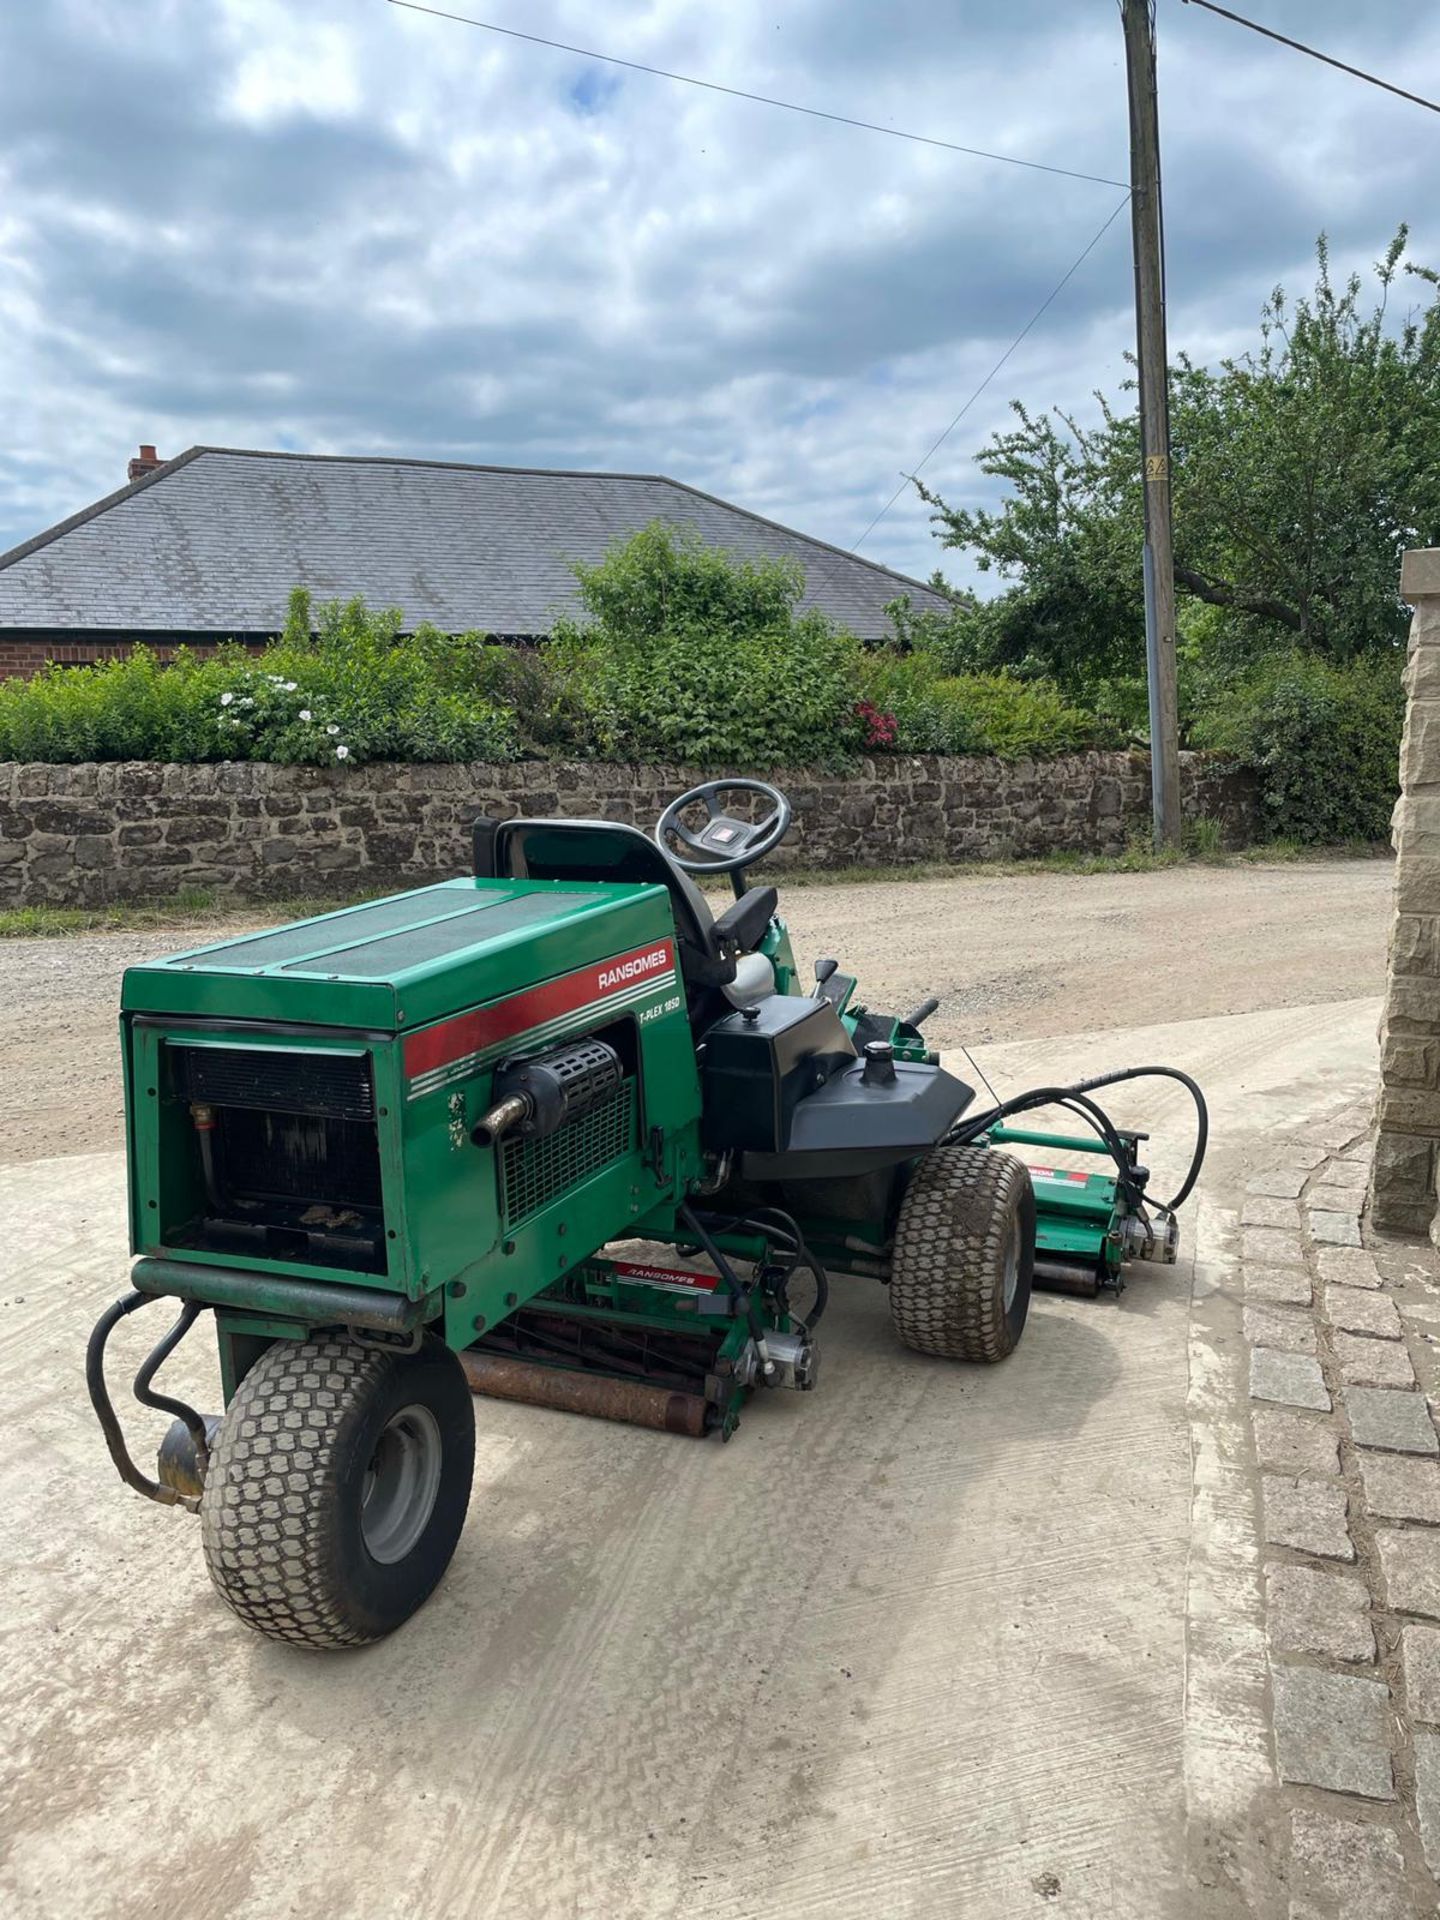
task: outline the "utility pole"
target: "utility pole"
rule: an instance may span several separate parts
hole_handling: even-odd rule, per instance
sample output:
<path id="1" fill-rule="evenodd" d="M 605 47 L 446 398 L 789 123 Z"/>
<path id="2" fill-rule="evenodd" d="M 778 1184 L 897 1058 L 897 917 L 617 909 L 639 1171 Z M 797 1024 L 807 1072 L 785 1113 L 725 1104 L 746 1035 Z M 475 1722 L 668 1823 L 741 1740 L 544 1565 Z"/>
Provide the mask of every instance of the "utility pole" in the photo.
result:
<path id="1" fill-rule="evenodd" d="M 1145 525 L 1143 562 L 1154 835 L 1157 848 L 1179 845 L 1181 832 L 1176 675 L 1175 587 L 1173 570 L 1167 356 L 1155 42 L 1154 0 L 1121 0 L 1127 62 L 1132 192 L 1131 200 Z"/>

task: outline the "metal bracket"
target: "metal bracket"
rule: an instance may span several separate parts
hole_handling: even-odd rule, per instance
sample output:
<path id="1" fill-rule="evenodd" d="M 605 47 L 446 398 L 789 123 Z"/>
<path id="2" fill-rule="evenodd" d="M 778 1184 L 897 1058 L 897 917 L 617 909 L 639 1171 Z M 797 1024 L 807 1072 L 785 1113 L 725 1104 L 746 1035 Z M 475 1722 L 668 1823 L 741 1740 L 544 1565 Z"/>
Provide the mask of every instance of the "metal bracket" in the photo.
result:
<path id="1" fill-rule="evenodd" d="M 347 1325 L 346 1331 L 357 1344 L 389 1352 L 411 1354 L 418 1352 L 423 1344 L 424 1329 L 420 1327 L 413 1328 L 408 1334 L 390 1332 Z"/>

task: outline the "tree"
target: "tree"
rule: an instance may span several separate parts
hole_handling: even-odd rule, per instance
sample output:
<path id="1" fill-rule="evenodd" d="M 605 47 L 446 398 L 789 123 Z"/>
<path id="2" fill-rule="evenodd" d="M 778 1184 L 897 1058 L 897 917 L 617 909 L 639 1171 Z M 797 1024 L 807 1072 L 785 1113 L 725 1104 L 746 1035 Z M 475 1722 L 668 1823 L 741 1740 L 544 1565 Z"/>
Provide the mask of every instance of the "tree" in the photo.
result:
<path id="1" fill-rule="evenodd" d="M 1340 662 L 1401 641 L 1405 619 L 1396 594 L 1401 553 L 1407 546 L 1440 542 L 1440 282 L 1433 271 L 1403 261 L 1408 231 L 1402 227 L 1373 271 L 1378 290 L 1366 309 L 1359 275 L 1336 288 L 1322 235 L 1314 293 L 1292 304 L 1280 287 L 1263 306 L 1256 350 L 1211 368 L 1182 356 L 1170 372 L 1177 589 L 1182 599 L 1182 634 L 1202 635 L 1207 654 L 1239 664 L 1286 645 Z M 1018 426 L 994 437 L 980 455 L 981 470 L 1009 486 L 998 511 L 953 508 L 921 486 L 942 540 L 1015 584 L 980 614 L 997 665 L 1033 661 L 1075 692 L 1141 668 L 1144 632 L 1139 562 L 1143 520 L 1138 419 L 1099 395 L 1100 421 L 1087 428 L 1066 412 L 1037 417 L 1015 402 Z M 1426 303 L 1394 324 L 1388 306 L 1401 269 L 1427 287 Z"/>

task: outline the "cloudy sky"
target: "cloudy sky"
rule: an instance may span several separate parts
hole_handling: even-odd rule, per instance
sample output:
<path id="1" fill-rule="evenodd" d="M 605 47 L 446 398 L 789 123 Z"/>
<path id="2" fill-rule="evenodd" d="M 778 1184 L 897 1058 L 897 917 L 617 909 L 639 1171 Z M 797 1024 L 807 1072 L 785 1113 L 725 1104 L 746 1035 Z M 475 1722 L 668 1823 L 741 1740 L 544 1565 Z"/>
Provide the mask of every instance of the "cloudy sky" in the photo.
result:
<path id="1" fill-rule="evenodd" d="M 113 489 L 142 439 L 170 455 L 193 443 L 664 472 L 849 548 L 1122 197 L 1115 187 L 985 161 L 805 118 L 364 0 L 27 0 L 0 13 L 0 549 Z M 1119 181 L 1127 168 L 1124 74 L 1116 0 L 448 0 L 455 12 L 912 131 Z M 1305 285 L 1316 232 L 1328 230 L 1338 265 L 1366 265 L 1402 219 L 1412 223 L 1414 256 L 1440 266 L 1440 119 L 1176 0 L 1158 0 L 1172 346 L 1209 358 L 1249 343 L 1259 303 L 1276 281 Z M 1120 379 L 1131 332 L 1128 219 L 1122 215 L 925 472 L 949 499 L 992 497 L 972 458 L 1012 399 L 1074 407 Z M 1237 9 L 1429 96 L 1440 97 L 1440 7 L 1394 0 L 1236 0 Z M 939 552 L 923 508 L 908 490 L 862 550 L 906 572 L 970 577 L 964 558 Z"/>

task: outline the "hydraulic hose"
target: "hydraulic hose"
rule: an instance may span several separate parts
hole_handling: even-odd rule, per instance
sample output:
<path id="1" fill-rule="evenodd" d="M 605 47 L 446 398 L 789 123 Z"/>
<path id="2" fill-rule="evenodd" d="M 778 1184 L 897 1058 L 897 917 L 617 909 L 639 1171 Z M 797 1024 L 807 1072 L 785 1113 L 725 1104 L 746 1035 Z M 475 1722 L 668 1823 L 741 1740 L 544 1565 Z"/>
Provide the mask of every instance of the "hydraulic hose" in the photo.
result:
<path id="1" fill-rule="evenodd" d="M 1073 1087 L 1050 1086 L 1030 1090 L 962 1122 L 946 1137 L 951 1144 L 968 1144 L 1010 1115 L 1047 1106 L 1061 1106 L 1087 1120 L 1101 1138 L 1115 1164 L 1120 1185 L 1132 1207 L 1142 1204 L 1144 1196 L 1133 1188 L 1125 1176 L 1126 1156 L 1123 1142 L 1109 1117 L 1099 1105 Z"/>
<path id="2" fill-rule="evenodd" d="M 830 1292 L 828 1274 L 821 1261 L 811 1250 L 793 1216 L 778 1208 L 762 1207 L 753 1209 L 742 1218 L 732 1223 L 735 1230 L 751 1229 L 767 1240 L 788 1240 L 791 1264 L 787 1282 L 797 1266 L 807 1268 L 815 1280 L 816 1298 L 813 1310 L 807 1317 L 805 1324 L 812 1329 L 818 1324 L 828 1303 Z"/>
<path id="3" fill-rule="evenodd" d="M 816 1295 L 814 1307 L 803 1323 L 811 1330 L 817 1325 L 828 1303 L 830 1292 L 828 1274 L 823 1264 L 808 1246 L 794 1217 L 778 1208 L 758 1207 L 741 1216 L 711 1215 L 688 1217 L 698 1226 L 702 1221 L 720 1232 L 752 1232 L 772 1246 L 778 1246 L 789 1263 L 782 1286 L 788 1283 L 796 1268 L 802 1266 L 810 1271 L 815 1281 Z M 718 1250 L 712 1251 L 713 1243 L 700 1242 L 706 1252 L 718 1262 Z M 722 1277 L 728 1270 L 722 1265 Z"/>
<path id="4" fill-rule="evenodd" d="M 1122 1068 L 1063 1087 L 1035 1088 L 998 1104 L 980 1115 L 965 1120 L 946 1137 L 954 1144 L 969 1143 L 1010 1115 L 1047 1105 L 1061 1105 L 1079 1113 L 1094 1125 L 1123 1174 L 1124 1149 L 1114 1124 L 1102 1108 L 1087 1096 L 1101 1088 L 1149 1077 L 1165 1077 L 1180 1083 L 1190 1094 L 1196 1110 L 1196 1140 L 1189 1167 L 1178 1192 L 1169 1201 L 1148 1200 L 1162 1212 L 1173 1213 L 1189 1198 L 1202 1169 L 1208 1145 L 1208 1108 L 1200 1087 L 1187 1073 L 1163 1064 Z"/>
<path id="5" fill-rule="evenodd" d="M 138 1493 L 162 1505 L 186 1504 L 178 1490 L 148 1477 L 136 1466 L 129 1453 L 106 1386 L 104 1370 L 105 1348 L 111 1333 L 121 1320 L 156 1297 L 133 1291 L 115 1302 L 101 1317 L 92 1331 L 86 1352 L 86 1379 L 91 1400 L 113 1462 L 123 1481 Z"/>
<path id="6" fill-rule="evenodd" d="M 759 1342 L 763 1342 L 765 1330 L 754 1294 L 754 1289 L 743 1284 L 699 1216 L 688 1204 L 682 1203 L 677 1210 L 677 1215 L 689 1229 L 694 1239 L 716 1267 L 726 1284 L 733 1308 L 744 1311 L 753 1337 Z"/>
<path id="7" fill-rule="evenodd" d="M 179 1317 L 171 1329 L 153 1349 L 136 1374 L 132 1389 L 135 1397 L 141 1404 L 170 1414 L 181 1421 L 189 1432 L 195 1451 L 198 1474 L 202 1481 L 209 1464 L 209 1437 L 204 1417 L 186 1403 L 153 1390 L 151 1385 L 158 1369 L 176 1348 L 205 1308 L 201 1302 L 188 1301 L 183 1306 Z"/>
<path id="8" fill-rule="evenodd" d="M 1190 1195 L 1202 1169 L 1208 1145 L 1208 1107 L 1200 1087 L 1190 1076 L 1178 1069 L 1160 1064 L 1121 1069 L 1080 1083 L 1080 1091 L 1086 1092 L 1128 1080 L 1150 1077 L 1164 1077 L 1176 1081 L 1189 1092 L 1196 1109 L 1196 1140 L 1189 1169 L 1175 1196 L 1167 1202 L 1157 1203 L 1166 1211 L 1174 1213 Z"/>

